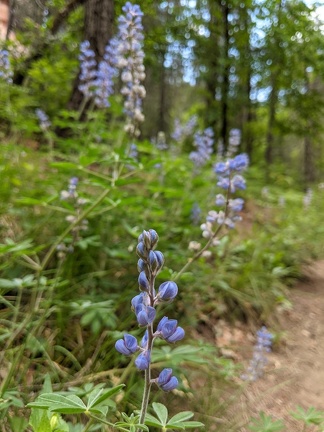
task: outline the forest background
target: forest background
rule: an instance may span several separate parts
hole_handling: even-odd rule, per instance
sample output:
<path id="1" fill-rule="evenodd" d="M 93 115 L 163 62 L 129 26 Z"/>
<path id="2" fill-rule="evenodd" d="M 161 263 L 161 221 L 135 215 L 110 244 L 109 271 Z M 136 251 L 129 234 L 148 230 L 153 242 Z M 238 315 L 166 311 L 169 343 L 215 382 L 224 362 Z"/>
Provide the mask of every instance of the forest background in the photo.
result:
<path id="1" fill-rule="evenodd" d="M 115 77 L 115 87 L 108 106 L 98 107 L 80 91 L 80 44 L 88 40 L 97 65 L 104 59 L 106 46 L 116 33 L 124 2 L 117 0 L 1 0 L 0 7 L 9 12 L 1 47 L 8 52 L 10 75 L 1 75 L 7 64 L 0 61 L 0 170 L 1 174 L 0 235 L 0 302 L 1 384 L 0 415 L 2 432 L 31 430 L 25 405 L 41 391 L 46 376 L 57 390 L 85 396 L 94 386 L 113 385 L 128 380 L 118 409 L 127 411 L 137 403 L 139 375 L 114 349 L 115 342 L 127 330 L 139 331 L 128 305 L 137 286 L 136 251 L 137 238 L 143 229 L 156 229 L 166 261 L 160 280 L 177 279 L 181 295 L 171 307 L 179 311 L 179 321 L 188 334 L 184 344 L 171 348 L 158 346 L 154 360 L 179 372 L 182 382 L 177 393 L 167 396 L 174 406 L 185 403 L 206 426 L 207 431 L 217 424 L 218 430 L 239 430 L 224 413 L 224 398 L 218 394 L 219 406 L 208 402 L 201 383 L 214 382 L 213 388 L 236 388 L 242 366 L 217 348 L 217 324 L 219 320 L 247 322 L 254 332 L 262 325 L 270 326 L 280 345 L 280 328 L 276 321 L 276 311 L 290 307 L 288 288 L 301 274 L 301 264 L 324 256 L 322 219 L 324 186 L 323 122 L 324 110 L 324 26 L 316 12 L 318 5 L 298 0 L 218 1 L 206 0 L 142 1 L 145 66 L 143 117 L 136 134 L 126 127 L 122 77 Z M 250 165 L 245 175 L 248 188 L 241 193 L 247 203 L 234 230 L 225 230 L 218 244 L 194 255 L 205 243 L 200 226 L 212 208 L 219 190 L 213 166 L 234 149 L 248 155 Z M 208 130 L 212 140 L 208 155 L 198 166 L 191 156 Z M 73 178 L 77 179 L 78 202 L 62 199 Z M 81 415 L 76 424 L 71 418 L 70 430 L 82 431 L 86 420 Z"/>

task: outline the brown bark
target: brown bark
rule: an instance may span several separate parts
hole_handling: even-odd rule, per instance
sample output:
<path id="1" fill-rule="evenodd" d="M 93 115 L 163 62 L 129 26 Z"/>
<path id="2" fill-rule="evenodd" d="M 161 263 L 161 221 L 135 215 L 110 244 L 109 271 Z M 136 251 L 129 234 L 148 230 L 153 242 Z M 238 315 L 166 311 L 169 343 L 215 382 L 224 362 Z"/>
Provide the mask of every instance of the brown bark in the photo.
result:
<path id="1" fill-rule="evenodd" d="M 266 141 L 265 160 L 268 166 L 273 163 L 273 156 L 274 134 L 275 117 L 276 111 L 276 107 L 278 98 L 277 93 L 277 78 L 275 74 L 272 78 L 272 86 L 270 95 L 269 106 L 269 113 L 267 131 L 266 137 Z"/>

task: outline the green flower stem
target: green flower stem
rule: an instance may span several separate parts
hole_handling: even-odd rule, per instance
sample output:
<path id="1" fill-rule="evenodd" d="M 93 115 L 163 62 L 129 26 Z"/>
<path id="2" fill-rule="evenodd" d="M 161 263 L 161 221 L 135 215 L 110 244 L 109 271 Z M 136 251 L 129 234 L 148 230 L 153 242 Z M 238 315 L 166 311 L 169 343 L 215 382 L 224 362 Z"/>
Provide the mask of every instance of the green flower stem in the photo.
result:
<path id="1" fill-rule="evenodd" d="M 140 425 L 145 423 L 145 418 L 148 406 L 151 386 L 151 369 L 149 364 L 148 370 L 147 368 L 145 371 L 144 392 L 142 401 L 141 412 L 139 421 Z M 140 429 L 138 429 L 137 432 L 140 432 Z"/>
<path id="2" fill-rule="evenodd" d="M 149 367 L 145 370 L 144 383 L 144 388 L 141 409 L 139 423 L 141 424 L 145 424 L 145 418 L 147 411 L 149 400 L 151 385 L 151 362 L 149 362 Z M 154 290 L 155 280 L 156 274 L 150 268 L 149 287 L 149 293 L 148 291 L 151 306 L 155 305 L 154 304 Z M 154 333 L 153 326 L 153 322 L 147 326 L 148 336 L 147 348 L 151 355 L 153 347 L 154 340 L 153 333 Z M 139 428 L 136 432 L 140 432 Z"/>
<path id="3" fill-rule="evenodd" d="M 52 256 L 55 252 L 58 246 L 71 231 L 74 227 L 78 225 L 81 221 L 87 217 L 87 215 L 91 213 L 94 208 L 95 208 L 103 201 L 110 191 L 110 189 L 106 189 L 98 198 L 92 205 L 79 215 L 79 217 L 72 223 L 70 225 L 58 238 L 54 243 L 44 258 L 41 264 L 40 268 L 40 272 L 44 271 L 45 270 L 48 263 Z"/>
<path id="4" fill-rule="evenodd" d="M 193 263 L 202 255 L 204 251 L 208 249 L 212 242 L 218 235 L 222 228 L 223 228 L 224 224 L 220 225 L 219 226 L 207 242 L 192 258 L 188 259 L 187 263 L 180 269 L 172 279 L 174 281 L 175 281 L 180 278 L 180 277 L 190 266 Z M 225 217 L 224 218 L 225 220 L 228 214 L 228 208 L 230 192 L 230 185 L 228 186 L 226 197 L 226 202 L 224 210 Z"/>

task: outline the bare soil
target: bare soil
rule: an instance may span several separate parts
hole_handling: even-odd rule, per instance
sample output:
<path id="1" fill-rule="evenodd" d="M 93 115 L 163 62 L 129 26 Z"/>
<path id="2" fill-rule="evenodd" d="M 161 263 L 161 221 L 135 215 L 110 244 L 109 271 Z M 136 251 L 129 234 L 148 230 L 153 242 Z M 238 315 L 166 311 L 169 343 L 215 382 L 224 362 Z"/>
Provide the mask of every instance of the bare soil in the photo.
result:
<path id="1" fill-rule="evenodd" d="M 302 424 L 291 417 L 290 412 L 296 410 L 297 405 L 307 409 L 311 407 L 324 411 L 324 260 L 315 263 L 305 269 L 305 278 L 292 289 L 289 297 L 293 308 L 279 312 L 279 327 L 281 331 L 278 343 L 269 357 L 269 362 L 263 377 L 257 381 L 247 384 L 243 392 L 235 403 L 233 411 L 238 425 L 237 432 L 247 432 L 246 424 L 252 416 L 258 417 L 258 413 L 262 411 L 276 419 L 284 420 L 287 432 L 297 432 L 302 431 Z M 243 363 L 248 364 L 248 360 L 251 355 L 253 343 L 240 354 Z M 317 430 L 309 428 L 308 431 Z"/>

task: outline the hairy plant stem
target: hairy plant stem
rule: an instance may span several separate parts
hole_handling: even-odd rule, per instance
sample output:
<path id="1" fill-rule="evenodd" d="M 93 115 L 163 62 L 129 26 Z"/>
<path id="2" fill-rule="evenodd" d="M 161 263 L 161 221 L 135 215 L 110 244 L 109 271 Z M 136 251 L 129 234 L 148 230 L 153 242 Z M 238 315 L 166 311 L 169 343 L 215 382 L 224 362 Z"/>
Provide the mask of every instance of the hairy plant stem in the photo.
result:
<path id="1" fill-rule="evenodd" d="M 224 223 L 220 225 L 208 240 L 206 244 L 191 258 L 189 258 L 187 262 L 176 274 L 171 280 L 175 281 L 180 278 L 180 277 L 190 266 L 193 263 L 202 255 L 204 251 L 208 249 L 212 242 L 217 237 L 224 225 Z M 228 208 L 230 192 L 230 184 L 227 190 L 226 199 L 226 201 L 224 211 L 225 216 L 224 217 L 224 221 L 228 215 Z"/>
<path id="2" fill-rule="evenodd" d="M 142 401 L 140 416 L 139 423 L 144 424 L 148 406 L 151 386 L 152 383 L 151 378 L 151 362 L 149 362 L 149 367 L 145 370 L 144 383 L 144 387 Z M 154 307 L 154 288 L 156 273 L 155 274 L 149 266 L 150 270 L 149 285 L 149 290 L 148 294 L 151 306 Z M 154 334 L 153 326 L 153 322 L 147 326 L 148 335 L 147 348 L 151 357 L 151 353 L 153 348 L 154 339 L 153 332 Z M 140 429 L 137 429 L 137 432 L 140 432 Z"/>
<path id="3" fill-rule="evenodd" d="M 110 188 L 105 190 L 92 205 L 80 214 L 78 218 L 72 223 L 70 225 L 57 239 L 49 250 L 45 257 L 44 258 L 41 264 L 40 271 L 41 272 L 45 269 L 50 259 L 57 249 L 57 247 L 71 231 L 72 229 L 78 225 L 81 221 L 87 217 L 87 215 L 103 201 L 110 191 Z"/>

